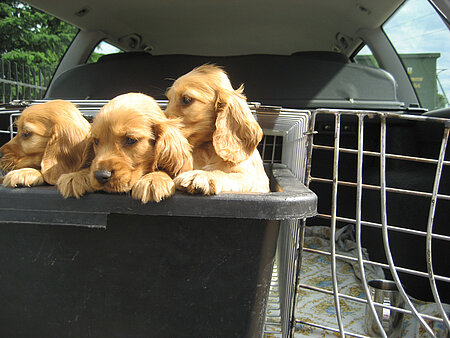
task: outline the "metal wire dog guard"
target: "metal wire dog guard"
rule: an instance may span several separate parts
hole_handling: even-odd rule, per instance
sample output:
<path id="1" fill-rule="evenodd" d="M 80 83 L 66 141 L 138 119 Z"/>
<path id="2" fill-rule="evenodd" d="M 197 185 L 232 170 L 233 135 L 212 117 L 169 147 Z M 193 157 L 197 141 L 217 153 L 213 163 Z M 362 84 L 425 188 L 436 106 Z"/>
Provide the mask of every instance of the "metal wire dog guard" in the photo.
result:
<path id="1" fill-rule="evenodd" d="M 438 118 L 380 112 L 333 110 L 318 110 L 312 113 L 306 183 L 319 197 L 318 216 L 303 223 L 303 229 L 329 223 L 330 245 L 325 249 L 302 244 L 302 256 L 309 255 L 320 257 L 330 262 L 329 288 L 311 283 L 300 272 L 297 279 L 296 318 L 291 334 L 309 335 L 315 329 L 317 334 L 338 333 L 342 336 L 370 336 L 364 322 L 364 305 L 375 319 L 376 334 L 382 336 L 395 336 L 386 329 L 384 319 L 397 312 L 403 314 L 408 324 L 403 323 L 399 329 L 403 336 L 415 335 L 446 336 L 449 331 L 449 292 L 448 257 L 450 237 L 448 229 L 449 185 L 449 153 L 446 149 L 449 135 L 450 121 Z M 372 301 L 368 277 L 369 268 L 381 268 L 385 278 L 393 281 L 405 305 L 400 307 L 384 302 Z M 333 301 L 334 323 L 325 319 L 320 322 L 308 319 L 315 317 L 303 308 L 308 295 L 330 297 Z M 354 295 L 343 283 L 343 276 L 338 267 L 342 262 L 352 263 L 355 270 L 359 269 L 359 288 L 364 292 Z M 337 247 L 337 234 L 346 224 L 350 224 L 354 231 L 356 254 L 343 253 Z M 356 319 L 354 311 L 343 310 L 343 306 L 361 308 Z M 368 248 L 370 259 L 366 256 L 364 247 Z M 349 312 L 354 317 L 349 320 Z"/>

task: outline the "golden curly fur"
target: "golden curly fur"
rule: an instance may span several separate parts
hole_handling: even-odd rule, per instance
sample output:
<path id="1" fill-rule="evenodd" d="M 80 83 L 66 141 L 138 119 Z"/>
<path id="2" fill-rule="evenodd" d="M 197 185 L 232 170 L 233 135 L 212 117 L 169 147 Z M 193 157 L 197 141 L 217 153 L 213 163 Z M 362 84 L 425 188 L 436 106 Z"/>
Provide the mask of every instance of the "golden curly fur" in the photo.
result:
<path id="1" fill-rule="evenodd" d="M 181 118 L 183 125 L 182 131 L 189 141 L 193 148 L 194 170 L 179 175 L 174 180 L 178 189 L 207 195 L 217 194 L 221 192 L 269 192 L 269 181 L 264 169 L 262 160 L 256 148 L 263 135 L 262 130 L 249 109 L 244 95 L 242 85 L 239 89 L 234 90 L 226 73 L 219 67 L 207 64 L 194 69 L 176 80 L 166 93 L 169 100 L 165 113 L 169 118 Z"/>
<path id="2" fill-rule="evenodd" d="M 138 199 L 145 203 L 152 201 L 158 202 L 167 197 L 171 196 L 175 191 L 175 186 L 171 177 L 175 176 L 184 171 L 192 169 L 191 147 L 179 130 L 179 121 L 167 119 L 154 99 L 146 95 L 137 93 L 128 93 L 114 98 L 100 110 L 93 123 L 91 131 L 91 145 L 86 149 L 85 156 L 86 162 L 90 162 L 90 168 L 86 168 L 74 173 L 62 176 L 57 183 L 58 188 L 64 197 L 74 196 L 78 198 L 86 192 L 102 190 L 108 192 L 116 193 L 131 192 L 133 198 Z"/>
<path id="3" fill-rule="evenodd" d="M 90 125 L 73 103 L 62 100 L 55 100 L 40 104 L 32 105 L 24 110 L 16 122 L 17 130 L 16 136 L 0 148 L 0 168 L 7 172 L 2 184 L 7 187 L 30 186 L 36 186 L 46 183 L 54 185 L 62 174 L 78 170 L 82 160 L 82 155 L 89 133 Z"/>

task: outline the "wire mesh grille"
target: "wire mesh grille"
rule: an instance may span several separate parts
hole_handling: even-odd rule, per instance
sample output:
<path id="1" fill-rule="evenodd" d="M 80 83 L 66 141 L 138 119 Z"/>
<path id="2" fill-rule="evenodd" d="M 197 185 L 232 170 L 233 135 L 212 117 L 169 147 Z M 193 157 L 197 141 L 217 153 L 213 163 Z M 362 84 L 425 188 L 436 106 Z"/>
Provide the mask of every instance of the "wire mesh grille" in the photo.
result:
<path id="1" fill-rule="evenodd" d="M 381 336 L 387 336 L 382 322 L 375 313 L 380 310 L 404 313 L 405 323 L 402 330 L 416 328 L 407 334 L 428 334 L 436 337 L 448 334 L 449 326 L 448 318 L 450 297 L 448 264 L 446 260 L 450 246 L 449 225 L 450 189 L 450 155 L 447 149 L 450 121 L 445 119 L 377 112 L 330 110 L 318 110 L 312 114 L 306 183 L 319 197 L 319 216 L 308 220 L 303 226 L 307 231 L 324 225 L 329 228 L 329 245 L 327 249 L 304 246 L 302 255 L 311 255 L 330 262 L 329 287 L 304 281 L 305 277 L 300 273 L 298 283 L 297 307 L 302 307 L 309 294 L 326 296 L 332 299 L 332 310 L 336 317 L 333 322 L 307 320 L 312 316 L 299 309 L 296 315 L 296 331 L 317 329 L 322 334 L 329 332 L 358 337 L 368 335 L 364 320 L 366 306 L 375 319 L 375 326 Z M 372 301 L 368 285 L 370 269 L 379 269 L 385 279 L 394 281 L 405 305 L 398 307 Z M 362 292 L 356 296 L 345 287 L 339 268 L 344 263 L 353 264 L 353 269 L 359 270 L 359 287 Z M 341 232 L 347 227 L 351 228 L 355 240 L 354 255 L 339 249 Z M 361 308 L 359 325 L 351 325 L 349 321 L 358 322 L 354 312 L 347 309 Z"/>
<path id="2" fill-rule="evenodd" d="M 264 138 L 259 147 L 265 163 L 276 163 L 281 160 L 293 173 L 297 177 L 303 182 L 306 168 L 306 160 L 307 132 L 309 125 L 310 112 L 302 110 L 279 109 L 260 107 L 256 111 L 256 117 L 264 132 Z M 266 317 L 266 337 L 289 337 L 294 307 L 296 274 L 299 256 L 299 246 L 300 226 L 298 221 L 283 221 L 281 224 L 277 249 L 277 269 L 276 280 L 278 297 L 274 298 L 279 300 L 279 329 L 274 331 L 274 321 Z"/>
<path id="3" fill-rule="evenodd" d="M 271 135 L 265 134 L 263 139 L 258 146 L 258 150 L 263 158 L 264 163 L 281 163 L 281 159 L 283 142 L 283 137 L 278 135 Z"/>

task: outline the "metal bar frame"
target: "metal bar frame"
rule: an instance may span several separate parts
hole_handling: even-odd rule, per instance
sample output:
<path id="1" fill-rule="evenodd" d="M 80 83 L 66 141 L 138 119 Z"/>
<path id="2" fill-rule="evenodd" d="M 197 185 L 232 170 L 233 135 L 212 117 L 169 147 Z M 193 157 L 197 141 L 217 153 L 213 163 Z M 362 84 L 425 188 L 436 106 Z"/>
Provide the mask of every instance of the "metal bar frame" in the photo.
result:
<path id="1" fill-rule="evenodd" d="M 414 316 L 429 335 L 434 337 L 434 333 L 426 321 L 434 321 L 443 323 L 450 330 L 448 317 L 444 310 L 436 285 L 437 279 L 450 284 L 450 277 L 437 275 L 433 271 L 431 248 L 432 239 L 450 241 L 450 236 L 446 235 L 433 233 L 433 224 L 437 200 L 450 200 L 450 196 L 445 194 L 439 194 L 439 185 L 443 168 L 450 165 L 450 161 L 444 159 L 449 136 L 450 121 L 442 118 L 372 111 L 362 111 L 329 109 L 319 109 L 312 113 L 309 135 L 305 184 L 309 187 L 311 182 L 317 182 L 331 185 L 331 207 L 330 214 L 320 214 L 316 217 L 328 220 L 330 225 L 331 248 L 330 252 L 315 249 L 303 248 L 303 252 L 325 255 L 331 257 L 331 270 L 333 286 L 332 291 L 307 285 L 301 282 L 301 274 L 298 272 L 297 290 L 305 289 L 326 294 L 333 296 L 336 310 L 337 327 L 332 327 L 318 323 L 311 323 L 295 319 L 296 324 L 308 325 L 337 333 L 343 337 L 347 335 L 361 337 L 365 334 L 346 331 L 343 326 L 339 302 L 340 298 L 366 304 L 374 314 L 376 307 L 387 308 Z M 365 265 L 374 265 L 390 270 L 398 288 L 407 305 L 405 310 L 374 302 L 368 297 L 361 299 L 340 293 L 337 281 L 335 268 L 337 259 L 357 262 L 361 272 L 362 288 L 368 296 L 369 291 L 365 274 Z M 386 138 L 387 123 L 388 119 L 394 119 L 421 122 L 437 122 L 445 125 L 438 158 L 425 158 L 396 154 L 390 154 L 386 152 L 387 136 Z M 430 206 L 426 232 L 388 224 L 386 192 L 392 193 L 407 194 L 430 198 Z M 436 165 L 436 170 L 433 188 L 433 192 L 414 191 L 387 187 L 386 182 L 386 159 L 393 159 L 403 161 L 426 163 Z M 426 237 L 426 244 L 427 272 L 420 271 L 396 266 L 390 248 L 388 231 L 394 231 Z M 428 278 L 435 302 L 438 306 L 441 318 L 420 313 L 408 297 L 401 283 L 398 272 L 406 273 Z M 385 253 L 389 264 L 364 259 L 362 255 L 361 232 L 362 226 L 375 227 L 381 229 Z M 358 257 L 351 257 L 336 253 L 335 246 L 336 221 L 342 221 L 355 224 Z M 377 223 L 362 220 L 362 193 L 363 189 L 378 190 L 380 194 L 381 222 Z M 356 189 L 356 213 L 354 219 L 338 216 L 336 212 L 337 204 L 337 192 L 340 186 L 348 186 Z M 327 114 L 334 117 L 334 146 L 314 144 L 316 117 L 320 114 Z M 358 140 L 357 149 L 340 148 L 341 125 L 340 120 L 343 115 L 354 116 L 357 120 L 358 128 L 357 132 Z M 332 178 L 324 178 L 311 176 L 312 157 L 315 150 L 328 151 L 333 158 Z M 364 150 L 364 130 L 365 120 L 378 117 L 380 121 L 380 152 Z M 340 153 L 356 154 L 357 164 L 356 182 L 350 182 L 340 181 L 338 175 L 339 157 Z M 362 183 L 364 156 L 379 157 L 380 181 L 379 186 Z M 385 338 L 386 335 L 377 316 L 374 316 L 381 333 Z M 292 338 L 295 332 L 294 327 L 291 331 Z"/>
<path id="2" fill-rule="evenodd" d="M 0 74 L 1 102 L 6 103 L 15 100 L 32 100 L 39 99 L 45 92 L 50 78 L 49 74 L 51 70 L 45 69 L 37 68 L 1 59 L 0 62 Z"/>

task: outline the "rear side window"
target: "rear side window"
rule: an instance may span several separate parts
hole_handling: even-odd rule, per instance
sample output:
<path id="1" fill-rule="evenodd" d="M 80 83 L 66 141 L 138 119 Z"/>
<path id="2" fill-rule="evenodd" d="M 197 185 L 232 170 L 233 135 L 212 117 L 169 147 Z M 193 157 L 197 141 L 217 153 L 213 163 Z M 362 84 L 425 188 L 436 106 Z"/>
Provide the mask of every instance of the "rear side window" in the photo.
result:
<path id="1" fill-rule="evenodd" d="M 103 41 L 98 44 L 89 58 L 89 59 L 87 63 L 93 63 L 97 62 L 99 58 L 105 55 L 114 54 L 116 53 L 123 52 L 122 50 L 112 45 L 105 41 Z"/>
<path id="2" fill-rule="evenodd" d="M 54 72 L 69 45 L 77 33 L 78 29 L 56 18 L 38 10 L 22 2 L 8 0 L 0 2 L 0 102 L 8 102 L 15 99 L 40 99 Z"/>
<path id="3" fill-rule="evenodd" d="M 449 106 L 450 90 L 450 32 L 433 7 L 425 0 L 407 0 L 401 8 L 383 25 L 383 29 L 399 55 L 408 74 L 422 107 L 432 110 Z M 379 67 L 369 48 L 365 46 L 354 59 L 357 63 L 375 67 Z"/>
<path id="4" fill-rule="evenodd" d="M 415 89 L 422 106 L 430 110 L 446 107 L 449 105 L 450 85 L 450 32 L 436 11 L 426 0 L 408 0 L 383 27 L 384 30 L 401 58 Z"/>

